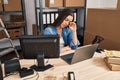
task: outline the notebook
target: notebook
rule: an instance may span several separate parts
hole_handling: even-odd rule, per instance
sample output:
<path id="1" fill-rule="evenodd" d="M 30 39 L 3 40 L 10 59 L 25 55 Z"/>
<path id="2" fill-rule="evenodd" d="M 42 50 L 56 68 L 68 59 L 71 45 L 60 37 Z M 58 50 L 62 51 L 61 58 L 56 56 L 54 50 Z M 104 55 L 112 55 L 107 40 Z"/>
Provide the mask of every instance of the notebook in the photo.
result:
<path id="1" fill-rule="evenodd" d="M 87 59 L 92 58 L 95 52 L 98 47 L 99 44 L 91 44 L 87 45 L 80 47 L 77 48 L 74 53 L 72 53 L 65 55 L 61 56 L 61 58 L 69 64 L 73 64 Z"/>

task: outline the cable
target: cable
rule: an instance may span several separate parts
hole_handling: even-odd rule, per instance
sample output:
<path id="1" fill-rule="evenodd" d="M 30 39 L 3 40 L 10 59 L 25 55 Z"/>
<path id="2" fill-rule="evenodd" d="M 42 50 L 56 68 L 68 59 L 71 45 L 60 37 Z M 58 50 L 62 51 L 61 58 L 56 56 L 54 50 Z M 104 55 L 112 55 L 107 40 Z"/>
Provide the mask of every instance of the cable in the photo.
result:
<path id="1" fill-rule="evenodd" d="M 5 78 L 11 75 L 15 75 L 19 73 L 20 72 L 13 72 L 11 73 L 10 73 L 3 77 L 4 78 Z"/>

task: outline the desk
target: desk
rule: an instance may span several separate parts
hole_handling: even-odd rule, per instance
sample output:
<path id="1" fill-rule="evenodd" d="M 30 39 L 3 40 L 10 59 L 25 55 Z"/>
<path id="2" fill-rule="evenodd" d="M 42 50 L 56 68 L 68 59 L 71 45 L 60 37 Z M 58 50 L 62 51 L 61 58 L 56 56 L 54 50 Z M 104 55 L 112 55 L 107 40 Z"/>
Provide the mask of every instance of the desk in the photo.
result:
<path id="1" fill-rule="evenodd" d="M 55 66 L 43 72 L 38 72 L 39 75 L 39 79 L 37 80 L 43 80 L 44 77 L 52 75 L 52 76 L 56 76 L 57 80 L 64 80 L 60 78 L 64 75 L 65 76 L 66 76 L 68 71 L 74 71 L 76 80 L 120 80 L 120 71 L 110 71 L 108 67 L 106 65 L 103 60 L 104 54 L 102 53 L 103 54 L 98 53 L 95 53 L 94 57 L 93 55 L 93 58 L 86 60 L 70 65 L 69 65 L 61 59 L 60 58 L 56 59 L 51 59 L 50 58 L 49 63 Z M 22 79 L 28 78 L 32 76 L 35 76 L 35 77 L 26 80 L 36 80 L 36 77 L 35 74 L 37 73 L 36 71 L 33 75 L 25 77 L 25 78 L 21 78 L 20 79 L 19 74 L 9 76 L 4 79 L 5 80 L 24 80 Z M 21 67 L 29 67 L 35 63 L 34 60 L 20 60 Z"/>

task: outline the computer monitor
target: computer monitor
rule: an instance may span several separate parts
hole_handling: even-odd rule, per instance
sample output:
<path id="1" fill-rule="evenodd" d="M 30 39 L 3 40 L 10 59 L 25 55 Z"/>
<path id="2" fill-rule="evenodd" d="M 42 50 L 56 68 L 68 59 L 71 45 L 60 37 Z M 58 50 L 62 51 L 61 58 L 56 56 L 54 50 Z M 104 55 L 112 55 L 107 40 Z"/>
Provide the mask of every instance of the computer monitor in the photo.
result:
<path id="1" fill-rule="evenodd" d="M 37 64 L 37 69 L 41 67 L 41 68 L 43 67 L 45 69 L 39 69 L 42 70 L 46 69 L 47 67 L 44 66 L 44 58 L 59 58 L 60 51 L 59 44 L 59 36 L 57 35 L 35 35 L 37 36 L 33 35 L 25 35 L 23 36 L 22 36 L 19 38 L 21 47 L 23 54 L 23 58 L 26 59 L 37 59 L 38 65 Z M 35 66 L 34 67 L 35 69 Z"/>

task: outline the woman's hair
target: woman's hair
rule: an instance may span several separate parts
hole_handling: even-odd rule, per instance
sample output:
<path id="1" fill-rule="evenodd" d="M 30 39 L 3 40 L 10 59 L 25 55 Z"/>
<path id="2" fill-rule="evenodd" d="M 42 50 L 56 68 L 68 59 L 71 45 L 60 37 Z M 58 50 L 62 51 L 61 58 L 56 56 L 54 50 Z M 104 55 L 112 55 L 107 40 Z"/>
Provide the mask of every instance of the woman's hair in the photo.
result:
<path id="1" fill-rule="evenodd" d="M 53 26 L 58 26 L 63 22 L 66 17 L 70 15 L 73 16 L 74 14 L 72 10 L 68 9 L 63 9 L 65 10 L 60 11 L 58 16 L 56 20 L 54 21 Z"/>

